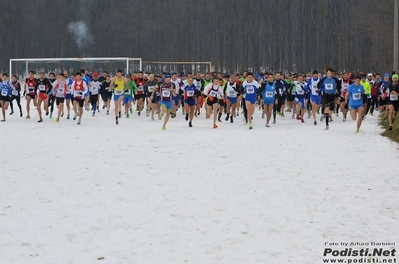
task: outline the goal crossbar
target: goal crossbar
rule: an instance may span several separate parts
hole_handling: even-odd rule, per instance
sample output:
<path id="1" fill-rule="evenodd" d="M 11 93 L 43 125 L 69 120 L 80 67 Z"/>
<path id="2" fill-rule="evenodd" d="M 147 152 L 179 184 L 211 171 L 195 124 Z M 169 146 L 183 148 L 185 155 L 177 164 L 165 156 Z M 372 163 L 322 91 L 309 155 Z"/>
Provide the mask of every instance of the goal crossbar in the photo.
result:
<path id="1" fill-rule="evenodd" d="M 120 57 L 91 57 L 93 58 L 87 57 L 89 58 L 28 58 L 10 59 L 9 62 L 9 73 L 12 74 L 12 64 L 13 62 L 22 61 L 26 62 L 26 69 L 28 72 L 28 62 L 53 61 L 102 61 L 113 60 L 126 61 L 127 69 L 129 69 L 129 61 L 131 60 L 135 60 L 139 61 L 140 66 L 139 67 L 141 71 L 142 67 L 142 59 L 140 58 Z"/>

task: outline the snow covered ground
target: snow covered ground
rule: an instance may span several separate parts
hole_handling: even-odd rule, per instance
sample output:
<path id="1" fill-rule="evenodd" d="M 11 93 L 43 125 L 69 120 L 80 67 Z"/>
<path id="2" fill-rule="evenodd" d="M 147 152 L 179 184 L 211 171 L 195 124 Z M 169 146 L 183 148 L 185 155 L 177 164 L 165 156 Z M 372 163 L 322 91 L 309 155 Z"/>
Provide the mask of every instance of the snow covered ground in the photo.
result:
<path id="1" fill-rule="evenodd" d="M 30 121 L 13 114 L 0 126 L 2 155 L 0 165 L 0 264 L 18 263 L 125 263 L 152 264 L 175 263 L 295 263 L 308 264 L 321 263 L 326 242 L 399 242 L 398 164 L 399 158 L 398 145 L 381 136 L 376 117 L 367 117 L 359 134 L 355 134 L 355 122 L 342 123 L 341 116 L 331 123 L 329 132 L 324 130 L 324 125 L 313 126 L 309 118 L 304 124 L 287 117 L 278 117 L 277 124 L 267 129 L 258 110 L 255 115 L 253 131 L 243 124 L 241 115 L 233 125 L 223 121 L 216 130 L 212 129 L 212 121 L 204 119 L 204 113 L 193 121 L 194 128 L 189 128 L 181 113 L 167 125 L 167 131 L 161 130 L 161 121 L 152 122 L 148 117 L 134 115 L 129 119 L 123 118 L 118 126 L 114 124 L 114 117 L 102 111 L 94 118 L 86 111 L 80 126 L 64 117 L 59 123 L 46 118 L 42 124 L 37 123 L 37 112 L 33 111 Z"/>

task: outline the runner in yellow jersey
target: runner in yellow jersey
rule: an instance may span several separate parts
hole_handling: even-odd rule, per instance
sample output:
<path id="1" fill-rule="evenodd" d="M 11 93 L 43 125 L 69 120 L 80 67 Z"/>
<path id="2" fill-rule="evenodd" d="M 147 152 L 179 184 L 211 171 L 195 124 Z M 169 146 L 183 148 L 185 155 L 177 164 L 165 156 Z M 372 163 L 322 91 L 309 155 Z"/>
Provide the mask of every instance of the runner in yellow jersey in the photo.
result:
<path id="1" fill-rule="evenodd" d="M 119 119 L 121 116 L 122 105 L 125 83 L 122 70 L 118 70 L 117 72 L 117 76 L 112 79 L 110 87 L 113 87 L 114 96 L 115 112 L 116 124 L 119 124 Z"/>

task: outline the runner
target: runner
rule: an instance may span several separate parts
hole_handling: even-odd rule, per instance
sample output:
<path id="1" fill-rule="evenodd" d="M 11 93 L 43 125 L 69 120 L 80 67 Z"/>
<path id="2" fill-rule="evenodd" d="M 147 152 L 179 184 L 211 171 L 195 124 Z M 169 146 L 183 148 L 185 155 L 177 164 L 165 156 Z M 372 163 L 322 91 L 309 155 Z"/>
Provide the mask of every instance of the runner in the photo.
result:
<path id="1" fill-rule="evenodd" d="M 281 117 L 285 117 L 284 110 L 285 106 L 285 102 L 287 94 L 288 85 L 285 81 L 284 79 L 284 75 L 280 72 L 277 72 L 276 75 L 276 87 L 279 91 L 278 92 L 279 97 L 278 99 L 278 103 L 275 108 L 274 117 L 274 122 L 272 123 L 276 123 L 275 122 L 276 117 L 275 116 L 277 112 Z"/>
<path id="2" fill-rule="evenodd" d="M 58 108 L 58 114 L 55 122 L 59 122 L 60 118 L 60 117 L 63 112 L 64 107 L 63 106 L 67 92 L 69 91 L 67 80 L 65 80 L 65 76 L 62 72 L 59 76 L 58 80 L 52 83 L 53 88 L 52 89 L 52 93 L 54 94 L 57 108 Z"/>
<path id="3" fill-rule="evenodd" d="M 184 88 L 184 104 L 186 116 L 185 115 L 185 120 L 190 122 L 189 123 L 189 127 L 192 127 L 192 122 L 194 115 L 196 100 L 196 94 L 198 94 L 198 90 L 197 86 L 193 83 L 193 78 L 189 78 L 187 84 Z"/>
<path id="4" fill-rule="evenodd" d="M 145 83 L 144 87 L 148 101 L 149 106 L 151 113 L 151 120 L 154 121 L 155 121 L 154 114 L 156 110 L 159 112 L 160 112 L 158 108 L 158 96 L 155 95 L 156 91 L 155 87 L 158 87 L 158 83 L 155 79 L 154 73 L 149 75 L 149 80 Z M 151 97 L 151 101 L 150 99 Z"/>
<path id="5" fill-rule="evenodd" d="M 16 100 L 18 106 L 20 111 L 20 117 L 22 117 L 23 116 L 22 109 L 20 102 L 21 93 L 20 95 L 21 90 L 21 86 L 19 82 L 18 83 L 18 79 L 17 75 L 12 75 L 11 81 L 10 85 L 12 89 L 12 91 L 10 103 L 11 111 L 10 115 L 12 115 L 14 113 L 13 106 L 13 101 Z"/>
<path id="6" fill-rule="evenodd" d="M 296 110 L 295 103 L 295 86 L 294 82 L 297 81 L 297 77 L 295 74 L 293 75 L 290 74 L 288 79 L 286 81 L 287 85 L 288 83 L 287 96 L 287 107 L 288 105 L 286 112 L 292 112 L 292 119 L 296 118 L 295 117 Z"/>
<path id="7" fill-rule="evenodd" d="M 380 85 L 378 91 L 379 96 L 378 101 L 379 109 L 381 113 L 384 113 L 383 117 L 384 122 L 386 122 L 388 117 L 389 110 L 388 108 L 389 94 L 389 90 L 387 90 L 390 84 L 390 77 L 388 73 L 385 73 L 383 78 L 384 78 L 382 82 L 380 82 Z"/>
<path id="8" fill-rule="evenodd" d="M 66 70 L 63 72 L 64 76 L 64 77 L 68 86 L 67 93 L 66 91 L 65 99 L 67 110 L 67 119 L 70 119 L 70 105 L 72 97 L 71 85 L 72 85 L 74 77 L 72 74 L 70 78 L 68 75 L 68 73 Z M 64 109 L 62 108 L 61 118 L 62 117 L 64 116 Z"/>
<path id="9" fill-rule="evenodd" d="M 117 72 L 117 76 L 112 79 L 110 87 L 114 87 L 114 96 L 115 112 L 116 124 L 119 124 L 119 118 L 121 118 L 122 105 L 123 97 L 123 93 L 125 89 L 125 83 L 122 70 L 119 69 Z"/>
<path id="10" fill-rule="evenodd" d="M 0 105 L 2 109 L 2 114 L 3 118 L 1 121 L 1 122 L 5 122 L 6 120 L 6 113 L 5 113 L 8 108 L 11 98 L 12 89 L 10 85 L 10 83 L 8 79 L 8 74 L 4 73 L 2 76 L 2 80 L 0 92 Z"/>
<path id="11" fill-rule="evenodd" d="M 39 77 L 36 82 L 36 90 L 39 90 L 38 97 L 37 109 L 39 117 L 38 123 L 43 122 L 41 106 L 42 102 L 44 102 L 44 109 L 46 112 L 46 117 L 49 113 L 48 108 L 48 94 L 52 88 L 51 89 L 52 86 L 50 82 L 46 77 L 45 79 L 45 73 L 40 71 L 39 76 Z"/>
<path id="12" fill-rule="evenodd" d="M 239 85 L 235 82 L 235 77 L 234 75 L 230 75 L 229 77 L 228 75 L 229 80 L 226 84 L 224 88 L 224 89 L 226 96 L 226 112 L 227 114 L 225 120 L 226 122 L 230 117 L 230 123 L 234 123 L 233 119 L 235 116 L 236 109 L 238 97 L 240 94 L 240 89 Z M 230 110 L 231 112 L 231 117 L 230 114 Z"/>
<path id="13" fill-rule="evenodd" d="M 288 84 L 285 82 L 284 77 L 281 72 L 277 72 L 276 75 L 275 82 L 276 88 L 278 91 L 277 96 L 278 94 L 277 103 L 274 107 L 273 112 L 273 124 L 276 124 L 276 118 L 277 112 L 280 116 L 285 117 L 285 113 L 280 111 L 285 108 L 282 106 L 286 103 L 285 102 L 287 92 Z"/>
<path id="14" fill-rule="evenodd" d="M 141 113 L 141 112 L 144 108 L 144 101 L 145 97 L 144 90 L 144 85 L 146 81 L 147 80 L 143 78 L 143 73 L 141 70 L 138 74 L 136 79 L 134 80 L 136 84 L 137 88 L 137 94 L 134 95 L 135 98 L 137 102 L 137 113 L 140 117 Z"/>
<path id="15" fill-rule="evenodd" d="M 176 111 L 177 111 L 179 107 L 180 97 L 180 93 L 183 92 L 181 88 L 183 86 L 183 82 L 181 82 L 181 80 L 177 78 L 177 73 L 173 73 L 172 76 L 171 82 L 175 85 L 176 89 L 176 96 L 173 96 L 172 94 L 173 109 L 171 115 L 172 119 L 176 117 Z M 184 114 L 184 110 L 183 108 L 183 112 Z"/>
<path id="16" fill-rule="evenodd" d="M 96 109 L 99 113 L 99 108 L 98 101 L 99 93 L 101 92 L 101 88 L 102 84 L 99 80 L 98 78 L 99 74 L 97 72 L 93 72 L 93 78 L 91 81 L 91 85 L 89 86 L 90 98 L 90 102 L 93 111 L 92 116 L 95 117 Z"/>
<path id="17" fill-rule="evenodd" d="M 205 85 L 205 81 L 201 78 L 201 72 L 198 71 L 194 80 L 194 83 L 196 87 L 198 92 L 196 94 L 196 103 L 197 101 L 195 114 L 196 116 L 200 115 L 200 110 L 202 107 L 204 100 L 202 93 L 204 90 Z"/>
<path id="18" fill-rule="evenodd" d="M 212 110 L 213 112 L 213 127 L 214 129 L 218 128 L 217 123 L 216 125 L 217 116 L 219 108 L 219 100 L 223 100 L 222 99 L 224 95 L 223 90 L 223 79 L 214 79 L 214 82 L 205 87 L 203 93 L 206 98 L 207 108 L 207 118 L 209 118 L 211 114 Z"/>
<path id="19" fill-rule="evenodd" d="M 159 88 L 160 96 L 160 102 L 162 114 L 160 115 L 162 120 L 162 116 L 165 115 L 164 123 L 163 124 L 162 129 L 166 131 L 166 125 L 169 119 L 170 115 L 173 105 L 171 98 L 172 95 L 176 96 L 176 92 L 174 84 L 171 81 L 171 76 L 169 73 L 165 75 L 165 81 L 158 87 L 154 88 Z M 154 95 L 155 89 L 150 99 L 152 101 Z"/>
<path id="20" fill-rule="evenodd" d="M 341 81 L 341 85 L 342 89 L 341 90 L 340 97 L 341 111 L 343 115 L 343 122 L 345 122 L 347 118 L 347 113 L 349 109 L 349 108 L 346 102 L 346 95 L 348 87 L 353 83 L 352 80 L 349 79 L 349 73 L 344 73 Z"/>
<path id="21" fill-rule="evenodd" d="M 389 118 L 388 117 L 389 122 L 389 126 L 388 130 L 392 130 L 393 126 L 392 125 L 399 109 L 399 99 L 398 97 L 399 93 L 399 89 L 398 76 L 399 75 L 396 74 L 392 75 L 392 83 L 390 83 L 387 89 L 389 94 L 388 100 Z"/>
<path id="22" fill-rule="evenodd" d="M 133 99 L 134 90 L 135 84 L 131 79 L 131 78 L 130 74 L 126 74 L 125 77 L 125 83 L 124 94 L 123 103 L 125 107 L 125 112 L 126 118 L 129 118 L 129 110 L 131 114 L 132 113 L 132 109 L 131 107 Z"/>
<path id="23" fill-rule="evenodd" d="M 273 109 L 274 107 L 278 102 L 277 103 L 278 98 L 276 86 L 274 78 L 274 74 L 270 73 L 269 72 L 267 81 L 263 83 L 260 92 L 263 98 L 264 110 L 264 112 L 266 116 L 266 127 L 270 127 L 269 123 L 271 118 Z"/>
<path id="24" fill-rule="evenodd" d="M 356 75 L 354 84 L 351 84 L 348 88 L 345 97 L 345 104 L 347 104 L 348 103 L 348 99 L 349 97 L 349 107 L 351 112 L 351 116 L 354 121 L 357 120 L 357 128 L 356 133 L 359 133 L 361 124 L 362 124 L 364 108 L 363 105 L 363 96 L 365 92 L 365 90 L 363 86 L 360 82 L 363 77 L 357 76 Z"/>
<path id="25" fill-rule="evenodd" d="M 258 90 L 260 86 L 258 82 L 254 80 L 254 76 L 253 73 L 249 72 L 247 74 L 246 81 L 242 84 L 245 95 L 245 103 L 247 110 L 247 119 L 249 123 L 249 129 L 251 130 L 253 129 L 252 122 L 254 112 L 255 108 L 255 104 L 257 99 Z"/>
<path id="26" fill-rule="evenodd" d="M 30 119 L 30 104 L 32 100 L 33 102 L 34 107 L 37 107 L 37 103 L 36 94 L 37 91 L 36 86 L 37 79 L 34 76 L 35 72 L 32 70 L 29 71 L 29 76 L 25 81 L 25 85 L 24 89 L 26 92 L 26 106 L 27 114 L 26 119 Z"/>
<path id="27" fill-rule="evenodd" d="M 304 123 L 304 117 L 306 110 L 305 98 L 308 93 L 308 88 L 303 75 L 298 75 L 298 80 L 293 82 L 295 86 L 295 99 L 297 111 L 297 115 L 296 118 L 297 120 L 301 120 L 302 123 Z"/>
<path id="28" fill-rule="evenodd" d="M 312 78 L 310 78 L 307 85 L 309 90 L 311 91 L 310 102 L 311 100 L 312 115 L 314 120 L 314 124 L 316 127 L 317 123 L 316 118 L 316 113 L 318 110 L 320 106 L 321 102 L 321 97 L 319 93 L 318 92 L 318 84 L 320 80 L 319 76 L 318 75 L 318 71 L 313 69 Z"/>
<path id="29" fill-rule="evenodd" d="M 334 103 L 335 105 L 335 97 L 336 93 L 340 93 L 341 88 L 341 84 L 339 80 L 335 77 L 333 77 L 334 70 L 328 67 L 326 71 L 327 75 L 327 76 L 322 78 L 318 84 L 318 88 L 319 90 L 322 94 L 322 98 L 324 113 L 326 120 L 326 125 L 325 130 L 329 130 L 329 122 L 332 122 L 332 115 L 335 108 Z M 320 121 L 322 122 L 323 118 L 323 115 Z"/>
<path id="30" fill-rule="evenodd" d="M 363 97 L 363 103 L 364 101 L 363 108 L 364 106 L 363 117 L 362 116 L 363 120 L 365 118 L 365 114 L 368 112 L 369 104 L 371 104 L 371 87 L 368 81 L 367 80 L 365 75 L 362 75 L 361 77 L 361 81 L 360 83 L 363 87 L 365 91 L 366 92 L 362 95 Z"/>
<path id="31" fill-rule="evenodd" d="M 110 105 L 111 107 L 112 93 L 112 89 L 110 85 L 111 85 L 111 78 L 109 74 L 108 76 L 107 74 L 106 79 L 102 84 L 102 90 L 104 90 L 104 106 L 106 107 L 107 111 L 107 115 L 109 115 Z"/>
<path id="32" fill-rule="evenodd" d="M 90 75 L 89 76 L 89 71 L 90 70 L 86 69 L 87 70 L 81 69 L 81 80 L 83 80 L 86 84 L 88 88 L 92 87 L 91 86 L 91 79 L 92 79 Z M 88 111 L 90 110 L 89 101 L 90 103 L 90 93 L 89 89 L 86 92 L 85 96 L 84 94 L 85 106 L 85 110 Z"/>
<path id="33" fill-rule="evenodd" d="M 50 89 L 48 95 L 48 105 L 50 108 L 50 119 L 52 119 L 52 115 L 54 110 L 54 106 L 55 96 L 53 94 L 53 89 Z M 54 72 L 50 72 L 49 75 L 49 79 L 48 79 L 51 85 L 56 81 L 55 74 Z"/>
<path id="34" fill-rule="evenodd" d="M 74 100 L 73 101 L 73 102 L 75 113 L 73 120 L 76 120 L 77 117 L 79 117 L 77 124 L 78 126 L 79 124 L 80 126 L 83 113 L 83 108 L 85 101 L 85 97 L 83 96 L 87 93 L 88 89 L 86 82 L 81 79 L 81 72 L 77 72 L 75 76 L 75 79 L 71 87 Z"/>

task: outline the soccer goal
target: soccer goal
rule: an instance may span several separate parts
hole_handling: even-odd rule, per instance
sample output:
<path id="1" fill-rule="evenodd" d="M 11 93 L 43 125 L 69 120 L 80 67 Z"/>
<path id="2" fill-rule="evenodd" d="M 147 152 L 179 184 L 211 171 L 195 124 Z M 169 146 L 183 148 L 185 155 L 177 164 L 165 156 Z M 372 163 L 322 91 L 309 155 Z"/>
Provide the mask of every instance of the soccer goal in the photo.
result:
<path id="1" fill-rule="evenodd" d="M 212 66 L 211 62 L 186 62 L 166 61 L 143 61 L 143 70 L 147 72 L 155 73 L 170 72 L 176 72 L 178 73 L 182 72 L 186 73 L 191 72 L 196 73 L 194 72 L 200 71 L 203 73 L 212 71 Z"/>
<path id="2" fill-rule="evenodd" d="M 14 74 L 25 79 L 28 75 L 29 70 L 34 70 L 36 73 L 41 71 L 47 73 L 51 72 L 60 73 L 66 70 L 70 73 L 74 73 L 83 69 L 87 69 L 91 71 L 96 71 L 100 73 L 106 71 L 111 75 L 115 75 L 119 68 L 125 72 L 131 73 L 142 70 L 142 58 L 114 57 L 105 57 L 103 58 L 36 58 L 14 59 L 10 59 L 9 64 L 9 68 L 10 74 Z"/>

